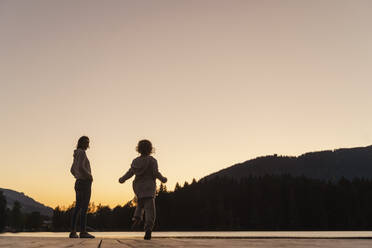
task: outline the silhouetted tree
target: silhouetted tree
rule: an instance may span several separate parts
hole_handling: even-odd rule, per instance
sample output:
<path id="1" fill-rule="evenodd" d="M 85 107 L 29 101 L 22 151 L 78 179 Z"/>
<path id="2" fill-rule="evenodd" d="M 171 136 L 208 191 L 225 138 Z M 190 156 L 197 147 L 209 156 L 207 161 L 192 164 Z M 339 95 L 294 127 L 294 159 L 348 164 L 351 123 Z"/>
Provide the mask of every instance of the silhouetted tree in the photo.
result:
<path id="1" fill-rule="evenodd" d="M 181 187 L 179 183 L 177 182 L 175 186 L 174 192 L 175 191 L 179 191 L 177 190 L 181 189 Z"/>
<path id="2" fill-rule="evenodd" d="M 161 193 L 159 194 L 167 192 L 167 188 L 166 185 L 165 185 L 162 183 L 161 183 L 158 190 L 158 194 Z"/>
<path id="3" fill-rule="evenodd" d="M 23 217 L 21 210 L 21 206 L 20 202 L 16 201 L 15 200 L 13 207 L 11 211 L 11 226 L 14 231 L 22 231 L 24 225 L 23 220 L 24 222 Z"/>
<path id="4" fill-rule="evenodd" d="M 62 210 L 58 205 L 53 211 L 52 223 L 52 227 L 54 231 L 63 231 L 70 230 L 71 219 L 71 215 L 73 208 L 73 206 L 71 206 L 65 210 Z"/>
<path id="5" fill-rule="evenodd" d="M 6 222 L 6 204 L 7 204 L 5 196 L 4 196 L 2 191 L 0 191 L 0 232 L 3 232 Z"/>
<path id="6" fill-rule="evenodd" d="M 195 181 L 182 187 L 177 183 L 174 192 L 168 192 L 163 184 L 157 191 L 156 206 L 157 214 L 156 225 L 159 230 L 372 230 L 372 183 L 370 179 L 357 178 L 351 181 L 342 177 L 339 181 L 325 181 L 307 178 L 302 176 L 296 177 L 289 175 L 275 175 L 277 176 L 247 177 L 238 180 L 226 177 L 215 177 L 205 180 Z M 129 230 L 133 213 L 135 208 L 135 201 L 133 200 L 122 206 L 116 206 L 113 210 L 106 206 L 99 205 L 95 212 L 88 214 L 88 221 L 92 227 L 99 230 Z M 53 226 L 57 230 L 66 230 L 65 222 L 69 223 L 68 210 L 54 209 Z"/>
<path id="7" fill-rule="evenodd" d="M 96 229 L 97 228 L 99 230 L 106 230 L 112 228 L 112 212 L 109 206 L 105 206 L 99 205 L 98 204 L 96 212 L 94 213 L 95 217 L 95 222 L 92 223 Z"/>
<path id="8" fill-rule="evenodd" d="M 41 212 L 33 212 L 29 214 L 26 214 L 25 217 L 25 227 L 27 230 L 31 230 L 36 231 L 40 229 L 43 223 L 43 219 L 40 213 Z"/>

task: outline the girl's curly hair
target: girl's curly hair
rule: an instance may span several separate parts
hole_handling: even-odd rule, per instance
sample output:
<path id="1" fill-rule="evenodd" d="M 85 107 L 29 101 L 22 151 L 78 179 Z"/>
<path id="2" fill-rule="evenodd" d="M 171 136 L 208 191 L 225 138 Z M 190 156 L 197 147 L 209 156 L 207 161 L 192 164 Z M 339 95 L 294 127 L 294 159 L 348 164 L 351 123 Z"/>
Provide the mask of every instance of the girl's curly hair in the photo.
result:
<path id="1" fill-rule="evenodd" d="M 144 139 L 139 141 L 137 147 L 136 146 L 136 151 L 140 153 L 142 155 L 149 155 L 154 152 L 154 149 L 151 142 L 148 140 Z"/>

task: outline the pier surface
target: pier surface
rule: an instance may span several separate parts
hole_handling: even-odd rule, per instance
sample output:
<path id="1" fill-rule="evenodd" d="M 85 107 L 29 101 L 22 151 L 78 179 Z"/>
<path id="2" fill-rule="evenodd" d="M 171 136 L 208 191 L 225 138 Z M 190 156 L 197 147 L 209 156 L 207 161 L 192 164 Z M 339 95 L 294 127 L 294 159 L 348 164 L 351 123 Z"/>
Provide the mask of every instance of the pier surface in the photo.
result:
<path id="1" fill-rule="evenodd" d="M 28 248 L 42 248 L 46 247 L 65 248 L 83 247 L 86 248 L 104 248 L 111 247 L 115 248 L 156 247 L 162 247 L 166 248 L 177 247 L 201 247 L 205 248 L 212 247 L 239 247 L 262 248 L 278 247 L 285 248 L 289 247 L 334 248 L 357 248 L 372 247 L 372 240 L 368 239 L 302 239 L 271 238 L 267 239 L 263 238 L 226 238 L 220 238 L 216 239 L 210 238 L 205 239 L 201 238 L 154 238 L 150 241 L 139 238 L 107 238 L 85 239 L 73 239 L 57 237 L 22 237 L 0 236 L 0 247 Z"/>

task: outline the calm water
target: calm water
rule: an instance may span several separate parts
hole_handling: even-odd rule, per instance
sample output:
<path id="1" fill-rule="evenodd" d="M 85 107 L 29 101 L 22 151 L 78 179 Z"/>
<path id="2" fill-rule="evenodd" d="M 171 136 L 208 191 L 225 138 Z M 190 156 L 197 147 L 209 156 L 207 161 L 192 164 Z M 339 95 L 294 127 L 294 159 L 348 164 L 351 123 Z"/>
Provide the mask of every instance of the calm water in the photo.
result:
<path id="1" fill-rule="evenodd" d="M 241 232 L 236 231 L 232 232 L 154 232 L 152 237 L 177 237 L 200 238 L 210 238 L 217 237 L 221 238 L 225 237 L 248 238 L 256 237 L 265 238 L 283 237 L 294 238 L 363 238 L 372 237 L 372 231 L 346 231 L 342 232 L 338 231 L 295 231 L 291 232 L 285 231 L 258 231 L 260 232 L 254 231 L 251 232 L 247 231 L 243 231 Z M 144 232 L 90 232 L 98 238 L 122 238 L 143 237 Z M 0 234 L 0 236 L 7 236 L 30 237 L 68 237 L 68 233 L 58 232 L 60 233 L 46 232 L 37 232 L 35 233 L 8 233 Z"/>

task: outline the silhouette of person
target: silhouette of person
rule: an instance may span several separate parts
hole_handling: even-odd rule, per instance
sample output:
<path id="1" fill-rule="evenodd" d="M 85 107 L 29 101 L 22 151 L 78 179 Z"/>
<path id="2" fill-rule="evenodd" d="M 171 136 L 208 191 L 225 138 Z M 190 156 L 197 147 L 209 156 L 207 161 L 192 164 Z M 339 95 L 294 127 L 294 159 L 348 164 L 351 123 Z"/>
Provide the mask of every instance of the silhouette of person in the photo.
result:
<path id="1" fill-rule="evenodd" d="M 79 138 L 76 150 L 74 150 L 73 159 L 73 163 L 70 171 L 76 179 L 75 185 L 76 199 L 76 204 L 72 215 L 71 226 L 70 238 L 87 238 L 96 238 L 92 235 L 86 231 L 86 217 L 91 195 L 91 187 L 93 179 L 91 171 L 90 163 L 86 155 L 86 151 L 89 147 L 89 139 L 86 135 Z M 77 217 L 80 212 L 80 235 L 78 236 L 76 232 Z"/>
<path id="2" fill-rule="evenodd" d="M 134 159 L 129 169 L 119 180 L 120 183 L 123 183 L 134 175 L 133 188 L 135 194 L 138 200 L 138 203 L 132 220 L 134 221 L 133 226 L 138 225 L 142 220 L 144 212 L 145 214 L 145 223 L 144 227 L 145 233 L 144 240 L 150 240 L 156 216 L 155 203 L 156 179 L 158 179 L 165 184 L 168 180 L 159 172 L 157 160 L 150 155 L 153 151 L 152 143 L 148 140 L 140 140 L 137 146 L 136 151 L 141 155 Z"/>

